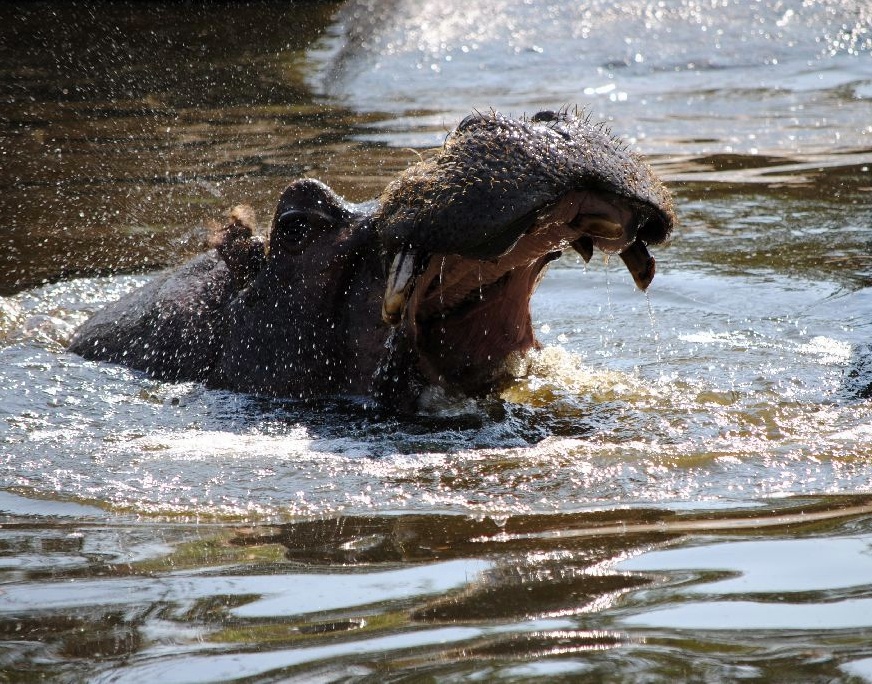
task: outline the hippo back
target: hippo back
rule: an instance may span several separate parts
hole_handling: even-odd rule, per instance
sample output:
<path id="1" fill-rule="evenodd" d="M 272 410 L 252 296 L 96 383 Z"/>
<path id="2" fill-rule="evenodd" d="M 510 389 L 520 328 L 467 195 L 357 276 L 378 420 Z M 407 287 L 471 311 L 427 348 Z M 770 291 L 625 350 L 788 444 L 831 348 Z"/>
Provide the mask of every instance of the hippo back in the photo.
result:
<path id="1" fill-rule="evenodd" d="M 206 379 L 220 358 L 225 324 L 225 307 L 235 293 L 230 272 L 214 250 L 193 259 L 178 269 L 161 273 L 147 284 L 99 311 L 77 330 L 69 348 L 73 352 L 89 359 L 119 363 L 145 372 L 151 376 L 170 381 L 200 381 Z"/>

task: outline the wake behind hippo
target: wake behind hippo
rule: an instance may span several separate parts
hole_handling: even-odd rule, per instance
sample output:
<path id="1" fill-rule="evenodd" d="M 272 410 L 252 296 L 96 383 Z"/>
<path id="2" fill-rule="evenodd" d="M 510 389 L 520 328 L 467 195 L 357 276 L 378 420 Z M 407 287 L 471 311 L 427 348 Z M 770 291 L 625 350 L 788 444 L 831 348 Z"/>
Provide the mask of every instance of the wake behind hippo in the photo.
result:
<path id="1" fill-rule="evenodd" d="M 654 261 L 646 247 L 666 240 L 675 222 L 670 195 L 646 164 L 599 125 L 565 112 L 542 112 L 527 120 L 477 113 L 464 119 L 436 154 L 403 172 L 375 201 L 357 205 L 346 202 L 321 182 L 309 179 L 295 181 L 281 194 L 266 245 L 256 234 L 251 211 L 237 207 L 212 249 L 98 312 L 76 331 L 69 350 L 89 359 L 119 363 L 169 381 L 201 381 L 213 387 L 272 396 L 308 399 L 340 394 L 371 395 L 385 408 L 413 411 L 424 388 L 439 387 L 449 393 L 483 395 L 507 378 L 512 361 L 536 346 L 530 315 L 530 299 L 548 264 L 571 246 L 587 261 L 595 249 L 620 255 L 640 289 L 646 289 L 654 275 Z"/>

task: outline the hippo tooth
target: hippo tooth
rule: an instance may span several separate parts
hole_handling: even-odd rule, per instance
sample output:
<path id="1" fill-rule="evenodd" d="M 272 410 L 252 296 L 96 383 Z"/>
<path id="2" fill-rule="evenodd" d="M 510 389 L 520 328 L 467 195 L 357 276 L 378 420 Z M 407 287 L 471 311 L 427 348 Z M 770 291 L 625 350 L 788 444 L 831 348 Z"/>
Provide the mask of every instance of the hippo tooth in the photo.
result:
<path id="1" fill-rule="evenodd" d="M 390 325 L 396 325 L 400 322 L 410 288 L 414 279 L 415 271 L 416 254 L 414 250 L 407 248 L 397 253 L 392 262 L 388 275 L 387 285 L 383 301 L 382 312 L 382 319 Z"/>
<path id="2" fill-rule="evenodd" d="M 587 235 L 582 235 L 571 243 L 576 252 L 582 257 L 585 263 L 590 262 L 593 254 L 594 246 L 592 238 Z"/>

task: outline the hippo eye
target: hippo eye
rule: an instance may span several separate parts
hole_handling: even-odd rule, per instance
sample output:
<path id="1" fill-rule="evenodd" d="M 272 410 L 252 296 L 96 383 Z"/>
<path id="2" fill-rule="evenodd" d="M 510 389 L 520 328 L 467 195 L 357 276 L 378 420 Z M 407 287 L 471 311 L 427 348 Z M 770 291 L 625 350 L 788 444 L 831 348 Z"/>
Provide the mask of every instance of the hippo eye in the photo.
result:
<path id="1" fill-rule="evenodd" d="M 309 220 L 309 216 L 307 212 L 294 209 L 285 212 L 276 217 L 273 229 L 270 238 L 270 250 L 279 248 L 289 251 L 304 245 L 313 228 Z"/>

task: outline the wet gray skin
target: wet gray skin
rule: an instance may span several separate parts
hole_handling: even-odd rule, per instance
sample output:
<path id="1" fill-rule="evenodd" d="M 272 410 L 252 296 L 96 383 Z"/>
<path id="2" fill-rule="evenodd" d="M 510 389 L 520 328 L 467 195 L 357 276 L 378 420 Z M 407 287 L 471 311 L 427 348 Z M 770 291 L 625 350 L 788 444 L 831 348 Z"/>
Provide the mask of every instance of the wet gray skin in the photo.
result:
<path id="1" fill-rule="evenodd" d="M 571 246 L 587 261 L 595 249 L 619 254 L 639 287 L 645 290 L 654 276 L 654 261 L 646 247 L 666 240 L 675 222 L 670 195 L 645 163 L 599 125 L 565 112 L 542 112 L 529 119 L 513 120 L 494 113 L 467 116 L 434 155 L 407 170 L 373 202 L 350 205 L 317 180 L 305 179 L 291 184 L 280 197 L 266 246 L 257 235 L 251 211 L 238 207 L 210 250 L 98 312 L 77 331 L 69 350 L 90 359 L 120 363 L 170 381 L 197 380 L 218 388 L 274 396 L 308 399 L 340 394 L 371 395 L 385 408 L 413 411 L 424 388 L 437 387 L 449 394 L 477 395 L 488 392 L 506 378 L 516 358 L 535 346 L 529 301 L 548 264 Z"/>

